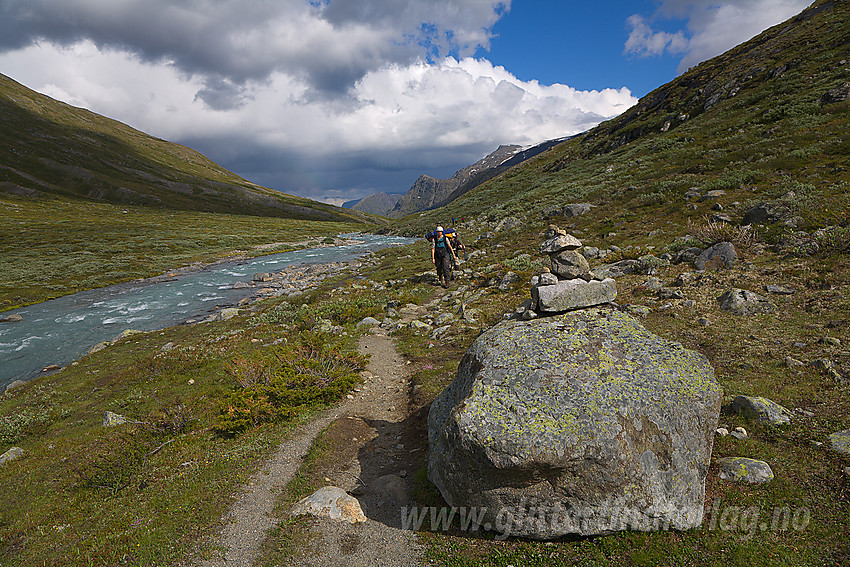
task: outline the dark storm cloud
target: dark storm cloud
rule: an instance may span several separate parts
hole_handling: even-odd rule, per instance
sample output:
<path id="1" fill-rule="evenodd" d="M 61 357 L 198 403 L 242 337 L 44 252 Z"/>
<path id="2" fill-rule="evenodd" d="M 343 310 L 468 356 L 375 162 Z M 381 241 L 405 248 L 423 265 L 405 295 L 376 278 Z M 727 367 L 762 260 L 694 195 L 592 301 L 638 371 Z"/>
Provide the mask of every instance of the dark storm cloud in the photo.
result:
<path id="1" fill-rule="evenodd" d="M 42 41 L 68 46 L 87 38 L 100 47 L 130 51 L 145 62 L 165 62 L 190 75 L 212 77 L 198 96 L 216 109 L 229 102 L 239 105 L 238 86 L 250 81 L 263 81 L 277 71 L 304 80 L 312 90 L 332 96 L 345 92 L 366 73 L 393 64 L 403 64 L 433 53 L 455 51 L 464 55 L 489 41 L 488 30 L 506 9 L 505 2 L 490 0 L 355 0 L 314 1 L 298 0 L 261 1 L 217 0 L 0 0 L 0 51 L 17 49 Z"/>

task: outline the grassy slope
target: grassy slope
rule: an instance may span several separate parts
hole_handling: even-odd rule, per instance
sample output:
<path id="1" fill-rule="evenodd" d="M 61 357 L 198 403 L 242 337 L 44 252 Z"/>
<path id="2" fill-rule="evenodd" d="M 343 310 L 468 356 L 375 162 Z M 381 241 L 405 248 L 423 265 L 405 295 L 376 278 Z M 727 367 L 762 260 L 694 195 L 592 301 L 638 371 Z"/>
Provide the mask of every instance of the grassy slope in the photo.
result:
<path id="1" fill-rule="evenodd" d="M 404 218 L 392 225 L 400 232 L 420 235 L 424 229 L 453 217 L 499 219 L 508 216 L 538 218 L 545 209 L 583 200 L 606 206 L 612 224 L 640 217 L 643 229 L 661 228 L 668 220 L 684 228 L 687 218 L 707 214 L 709 203 L 693 211 L 684 209 L 683 195 L 691 188 L 728 190 L 730 203 L 738 200 L 743 207 L 755 200 L 773 199 L 793 190 L 804 229 L 847 224 L 850 204 L 847 187 L 850 176 L 846 163 L 850 148 L 850 102 L 820 105 L 822 94 L 850 80 L 850 9 L 846 2 L 821 2 L 794 21 L 782 23 L 723 55 L 703 63 L 646 96 L 631 110 L 469 192 L 444 208 Z"/>
<path id="2" fill-rule="evenodd" d="M 57 101 L 26 88 L 6 76 L 0 75 L 0 145 L 4 150 L 0 155 L 0 192 L 31 196 L 47 194 L 77 197 L 122 204 L 150 205 L 164 208 L 343 222 L 364 222 L 370 216 L 268 189 L 249 182 L 226 170 L 190 148 L 152 137 L 117 121 Z"/>

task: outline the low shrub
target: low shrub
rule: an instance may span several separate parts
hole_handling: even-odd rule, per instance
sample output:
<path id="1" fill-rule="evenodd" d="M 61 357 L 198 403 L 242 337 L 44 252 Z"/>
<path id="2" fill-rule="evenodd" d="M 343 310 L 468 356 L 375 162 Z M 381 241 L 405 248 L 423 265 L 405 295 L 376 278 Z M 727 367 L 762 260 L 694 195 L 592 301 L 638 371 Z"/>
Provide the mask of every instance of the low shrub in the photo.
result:
<path id="1" fill-rule="evenodd" d="M 707 217 L 703 217 L 703 224 L 696 224 L 689 218 L 687 222 L 687 229 L 689 234 L 704 245 L 712 245 L 721 242 L 731 242 L 734 244 L 744 246 L 750 246 L 758 242 L 760 238 L 757 228 L 752 225 L 739 226 L 724 222 L 716 222 L 712 221 Z"/>
<path id="2" fill-rule="evenodd" d="M 359 379 L 358 371 L 365 367 L 365 357 L 347 348 L 340 342 L 328 340 L 311 333 L 301 333 L 292 342 L 236 359 L 229 364 L 228 371 L 237 383 L 233 389 L 223 396 L 214 428 L 220 433 L 232 434 L 266 423 L 291 419 L 309 407 L 331 403 L 341 398 Z"/>

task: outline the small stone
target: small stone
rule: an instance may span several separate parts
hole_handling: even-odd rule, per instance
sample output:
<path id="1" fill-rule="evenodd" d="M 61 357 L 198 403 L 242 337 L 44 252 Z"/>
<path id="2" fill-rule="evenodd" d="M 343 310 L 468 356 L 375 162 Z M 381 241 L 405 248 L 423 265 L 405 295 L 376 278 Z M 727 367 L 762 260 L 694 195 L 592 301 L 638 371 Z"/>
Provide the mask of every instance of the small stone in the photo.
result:
<path id="1" fill-rule="evenodd" d="M 43 373 L 56 371 L 61 369 L 61 366 L 53 364 L 43 368 L 41 371 Z"/>
<path id="2" fill-rule="evenodd" d="M 803 362 L 793 358 L 787 355 L 784 360 L 785 366 L 789 368 L 796 368 L 804 366 Z"/>
<path id="3" fill-rule="evenodd" d="M 790 422 L 792 415 L 791 411 L 767 398 L 761 397 L 754 397 L 739 395 L 732 401 L 731 410 L 737 413 L 748 419 L 755 419 L 763 423 L 768 423 L 774 425 L 782 425 Z"/>
<path id="4" fill-rule="evenodd" d="M 18 447 L 12 447 L 1 455 L 0 456 L 0 465 L 13 461 L 21 457 L 25 454 L 24 450 Z"/>
<path id="5" fill-rule="evenodd" d="M 795 293 L 794 291 L 780 286 L 772 285 L 765 285 L 765 290 L 769 293 L 777 294 L 782 295 L 792 295 Z"/>
<path id="6" fill-rule="evenodd" d="M 376 319 L 372 317 L 366 317 L 357 323 L 357 326 L 364 326 L 371 327 L 378 326 L 382 323 Z"/>
<path id="7" fill-rule="evenodd" d="M 724 480 L 743 481 L 750 483 L 763 483 L 773 480 L 774 475 L 769 465 L 763 461 L 742 457 L 726 457 L 718 460 L 720 467 L 720 472 L 719 477 Z"/>
<path id="8" fill-rule="evenodd" d="M 558 276 L 552 273 L 546 273 L 544 274 L 540 274 L 540 278 L 537 282 L 537 285 L 555 285 L 558 281 Z"/>
<path id="9" fill-rule="evenodd" d="M 732 431 L 730 433 L 731 436 L 738 440 L 744 440 L 748 438 L 748 435 L 746 431 L 743 427 L 737 427 Z"/>
<path id="10" fill-rule="evenodd" d="M 721 310 L 731 312 L 738 315 L 748 315 L 760 313 L 769 313 L 775 310 L 775 306 L 763 297 L 751 291 L 733 288 L 725 292 L 717 298 Z"/>
<path id="11" fill-rule="evenodd" d="M 724 437 L 729 435 L 729 433 L 728 429 L 721 427 L 716 429 L 716 434 Z"/>
<path id="12" fill-rule="evenodd" d="M 124 416 L 110 411 L 106 411 L 102 423 L 102 427 L 111 427 L 121 425 L 127 423 L 127 418 Z"/>
<path id="13" fill-rule="evenodd" d="M 832 346 L 836 346 L 836 347 L 841 345 L 841 340 L 833 337 L 825 337 L 821 339 L 822 344 L 826 344 Z"/>
<path id="14" fill-rule="evenodd" d="M 839 431 L 829 435 L 829 439 L 832 449 L 838 452 L 850 455 L 850 429 L 847 430 Z"/>
<path id="15" fill-rule="evenodd" d="M 697 322 L 700 326 L 707 327 L 711 325 L 711 323 L 708 319 L 704 318 L 699 318 Z"/>

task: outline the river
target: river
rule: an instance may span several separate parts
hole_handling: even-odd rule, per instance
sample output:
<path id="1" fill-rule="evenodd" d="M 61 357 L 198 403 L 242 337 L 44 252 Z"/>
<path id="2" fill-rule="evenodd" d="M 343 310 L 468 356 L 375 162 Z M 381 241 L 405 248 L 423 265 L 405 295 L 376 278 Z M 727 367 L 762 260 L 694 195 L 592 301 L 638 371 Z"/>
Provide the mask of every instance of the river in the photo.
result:
<path id="1" fill-rule="evenodd" d="M 13 380 L 27 380 L 36 376 L 48 365 L 64 366 L 83 355 L 98 343 L 113 339 L 125 329 L 150 331 L 201 318 L 222 307 L 234 305 L 252 294 L 253 289 L 233 289 L 233 283 L 250 280 L 257 272 L 276 272 L 293 265 L 348 261 L 384 247 L 411 243 L 413 239 L 389 236 L 358 235 L 340 235 L 356 241 L 348 245 L 307 249 L 218 264 L 162 281 L 153 280 L 137 281 L 76 293 L 0 314 L 0 319 L 17 313 L 24 319 L 20 323 L 0 323 L 0 394 Z"/>

